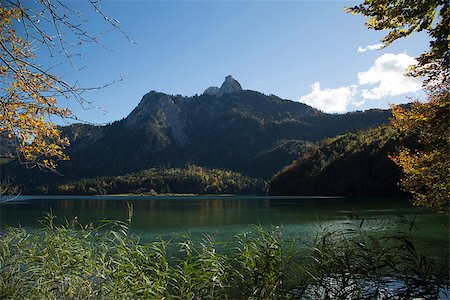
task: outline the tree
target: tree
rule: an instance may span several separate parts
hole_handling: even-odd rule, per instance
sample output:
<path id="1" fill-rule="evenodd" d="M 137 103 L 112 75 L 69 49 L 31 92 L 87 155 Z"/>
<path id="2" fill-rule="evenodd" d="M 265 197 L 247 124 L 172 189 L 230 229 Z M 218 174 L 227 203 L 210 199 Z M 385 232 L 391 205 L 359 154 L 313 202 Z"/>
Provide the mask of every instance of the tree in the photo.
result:
<path id="1" fill-rule="evenodd" d="M 405 134 L 416 137 L 420 145 L 417 149 L 403 148 L 390 157 L 403 171 L 404 175 L 401 181 L 403 188 L 412 194 L 414 204 L 432 208 L 438 211 L 447 207 L 449 202 L 448 176 L 449 172 L 449 82 L 450 48 L 449 29 L 450 15 L 449 4 L 447 0 L 423 0 L 401 1 L 379 0 L 367 0 L 362 4 L 345 9 L 353 14 L 361 14 L 367 17 L 366 26 L 371 29 L 389 31 L 382 41 L 386 47 L 396 40 L 410 35 L 414 32 L 427 31 L 430 38 L 430 49 L 417 58 L 418 64 L 411 67 L 407 75 L 414 76 L 424 76 L 424 87 L 428 98 L 425 103 L 416 101 L 407 109 L 394 104 L 392 108 L 393 116 L 392 125 Z"/>
<path id="2" fill-rule="evenodd" d="M 77 51 L 87 43 L 95 43 L 100 45 L 98 35 L 92 35 L 85 30 L 86 22 L 80 13 L 59 0 L 22 1 L 18 0 L 0 0 L 0 128 L 1 158 L 16 159 L 28 167 L 37 167 L 56 171 L 57 161 L 69 159 L 64 150 L 69 144 L 69 140 L 61 136 L 58 126 L 52 121 L 56 118 L 67 119 L 76 118 L 71 111 L 60 104 L 68 100 L 76 101 L 84 107 L 93 105 L 84 97 L 83 93 L 94 88 L 85 88 L 67 82 L 53 72 L 53 66 L 44 66 L 37 55 L 46 49 L 51 57 L 61 56 L 76 70 L 75 61 L 81 54 Z M 118 25 L 118 21 L 105 15 L 99 7 L 99 0 L 88 0 L 88 2 L 103 20 L 126 36 Z"/>
<path id="3" fill-rule="evenodd" d="M 449 109 L 449 95 L 448 90 L 444 91 L 440 94 L 436 92 L 429 95 L 429 99 L 427 103 L 423 103 L 417 102 L 413 103 L 410 109 L 406 110 L 398 106 L 392 107 L 393 115 L 393 125 L 402 131 L 417 137 L 422 149 L 417 149 L 401 148 L 396 154 L 391 156 L 392 160 L 403 169 L 404 175 L 401 181 L 402 186 L 413 195 L 415 204 L 422 206 L 430 207 L 436 210 L 442 210 L 447 206 L 449 196 L 448 187 L 448 180 L 449 168 L 448 157 L 449 153 L 448 140 L 448 133 L 449 125 L 448 121 Z"/>

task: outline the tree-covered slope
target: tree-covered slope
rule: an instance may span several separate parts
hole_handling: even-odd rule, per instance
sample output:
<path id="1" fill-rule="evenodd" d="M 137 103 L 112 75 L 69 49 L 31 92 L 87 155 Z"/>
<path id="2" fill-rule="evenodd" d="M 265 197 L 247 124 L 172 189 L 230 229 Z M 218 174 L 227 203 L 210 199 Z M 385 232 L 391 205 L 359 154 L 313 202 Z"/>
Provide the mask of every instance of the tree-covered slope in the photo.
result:
<path id="1" fill-rule="evenodd" d="M 313 195 L 370 196 L 394 196 L 402 193 L 397 183 L 401 174 L 400 170 L 388 157 L 397 147 L 405 142 L 394 129 L 388 126 L 381 127 L 342 135 L 324 140 L 313 150 L 282 170 L 271 179 L 268 189 L 270 195 Z"/>

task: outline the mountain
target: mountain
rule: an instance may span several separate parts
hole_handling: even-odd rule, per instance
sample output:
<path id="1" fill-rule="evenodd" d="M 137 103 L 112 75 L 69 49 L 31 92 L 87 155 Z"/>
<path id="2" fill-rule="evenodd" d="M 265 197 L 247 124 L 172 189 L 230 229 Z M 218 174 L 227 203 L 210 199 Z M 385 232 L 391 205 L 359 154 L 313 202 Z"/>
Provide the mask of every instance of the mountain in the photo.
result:
<path id="1" fill-rule="evenodd" d="M 320 144 L 274 176 L 269 183 L 268 190 L 269 195 L 323 195 L 356 196 L 398 196 L 403 194 L 398 185 L 401 170 L 387 157 L 400 146 L 413 143 L 398 134 L 396 130 L 389 126 L 380 127 L 346 134 L 324 140 Z"/>
<path id="2" fill-rule="evenodd" d="M 175 96 L 152 91 L 145 95 L 137 106 L 126 118 L 104 126 L 77 124 L 61 128 L 63 135 L 72 140 L 67 152 L 72 160 L 60 163 L 59 172 L 64 176 L 48 173 L 42 174 L 20 168 L 8 167 L 18 182 L 26 186 L 63 183 L 84 178 L 91 178 L 101 176 L 116 176 L 153 168 L 184 167 L 189 164 L 203 167 L 233 170 L 249 176 L 268 179 L 283 167 L 310 149 L 317 142 L 325 138 L 349 132 L 386 124 L 391 115 L 389 110 L 372 110 L 342 114 L 327 114 L 302 103 L 282 99 L 273 95 L 265 95 L 255 91 L 243 90 L 240 83 L 228 75 L 220 88 L 216 87 L 207 88 L 203 94 L 191 97 Z"/>

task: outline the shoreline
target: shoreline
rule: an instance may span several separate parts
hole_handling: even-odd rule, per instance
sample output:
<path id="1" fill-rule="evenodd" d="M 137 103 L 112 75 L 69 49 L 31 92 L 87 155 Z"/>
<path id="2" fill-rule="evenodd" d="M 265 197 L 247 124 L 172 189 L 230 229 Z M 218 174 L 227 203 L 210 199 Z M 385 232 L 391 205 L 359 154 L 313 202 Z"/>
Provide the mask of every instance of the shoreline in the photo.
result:
<path id="1" fill-rule="evenodd" d="M 303 200 L 329 200 L 333 199 L 337 200 L 348 199 L 361 199 L 361 198 L 374 200 L 384 198 L 394 199 L 405 200 L 408 198 L 395 196 L 389 197 L 372 197 L 328 196 L 323 196 L 311 195 L 307 196 L 303 195 L 284 195 L 280 196 L 272 195 L 244 194 L 170 194 L 151 195 L 135 194 L 117 194 L 95 195 L 69 195 L 59 194 L 47 195 L 43 194 L 35 195 L 24 195 L 0 196 L 0 203 L 17 202 L 32 200 L 82 200 L 115 200 L 119 201 L 134 200 L 160 200 L 205 199 L 205 200 L 212 199 L 240 198 L 249 199 L 288 199 L 292 200 L 296 199 Z"/>

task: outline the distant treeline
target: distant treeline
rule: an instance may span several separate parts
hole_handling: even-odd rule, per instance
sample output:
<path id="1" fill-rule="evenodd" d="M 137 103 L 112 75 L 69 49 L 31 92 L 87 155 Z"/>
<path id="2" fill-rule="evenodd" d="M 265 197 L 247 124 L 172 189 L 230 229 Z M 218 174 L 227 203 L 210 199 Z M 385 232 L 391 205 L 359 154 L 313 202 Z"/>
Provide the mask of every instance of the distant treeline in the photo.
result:
<path id="1" fill-rule="evenodd" d="M 127 193 L 152 195 L 174 193 L 211 194 L 263 194 L 267 183 L 263 180 L 244 176 L 239 173 L 226 170 L 208 169 L 196 166 L 188 166 L 184 168 L 154 169 L 150 169 L 121 176 L 99 177 L 81 180 L 59 185 L 53 188 L 42 188 L 39 192 L 43 193 L 64 194 L 83 194 L 87 195 L 104 194 L 123 194 Z"/>

